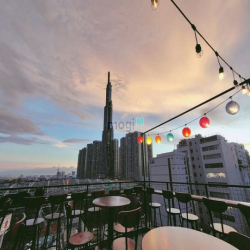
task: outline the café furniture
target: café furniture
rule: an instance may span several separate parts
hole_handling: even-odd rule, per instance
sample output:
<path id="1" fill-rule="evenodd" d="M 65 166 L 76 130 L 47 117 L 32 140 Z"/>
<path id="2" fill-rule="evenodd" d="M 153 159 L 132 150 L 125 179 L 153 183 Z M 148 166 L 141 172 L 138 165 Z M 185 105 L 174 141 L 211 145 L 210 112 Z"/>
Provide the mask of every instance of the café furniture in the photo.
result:
<path id="1" fill-rule="evenodd" d="M 222 249 L 231 250 L 235 250 L 236 248 L 228 243 L 220 239 L 205 233 L 195 230 L 187 228 L 177 227 L 171 227 L 167 226 L 165 227 L 160 227 L 153 229 L 146 233 L 142 240 L 142 250 L 150 250 L 154 249 L 161 250 L 192 250 L 196 249 L 209 250 Z"/>

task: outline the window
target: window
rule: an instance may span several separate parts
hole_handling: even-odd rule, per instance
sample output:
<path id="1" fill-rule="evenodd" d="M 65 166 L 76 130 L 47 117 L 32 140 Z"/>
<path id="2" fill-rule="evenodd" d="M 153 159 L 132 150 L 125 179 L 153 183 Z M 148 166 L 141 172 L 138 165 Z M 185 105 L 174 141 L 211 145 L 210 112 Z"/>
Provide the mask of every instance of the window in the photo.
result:
<path id="1" fill-rule="evenodd" d="M 194 173 L 194 177 L 197 177 L 197 175 L 198 174 Z"/>
<path id="2" fill-rule="evenodd" d="M 221 158 L 221 154 L 219 152 L 218 154 L 204 155 L 203 158 L 204 160 L 213 159 Z"/>
<path id="3" fill-rule="evenodd" d="M 191 157 L 191 160 L 194 161 L 194 157 Z"/>
<path id="4" fill-rule="evenodd" d="M 202 174 L 200 172 L 200 177 L 202 177 Z"/>
<path id="5" fill-rule="evenodd" d="M 205 168 L 223 168 L 223 164 L 221 163 L 214 163 L 210 164 L 205 164 Z"/>
<path id="6" fill-rule="evenodd" d="M 195 169 L 195 164 L 193 164 L 193 169 Z"/>
<path id="7" fill-rule="evenodd" d="M 192 146 L 192 142 L 189 142 L 189 145 Z"/>
<path id="8" fill-rule="evenodd" d="M 190 152 L 193 153 L 193 150 L 191 148 Z"/>
<path id="9" fill-rule="evenodd" d="M 203 151 L 217 150 L 219 147 L 218 143 L 217 145 L 208 146 L 206 147 L 202 147 L 202 151 L 205 152 Z"/>
<path id="10" fill-rule="evenodd" d="M 226 178 L 226 177 L 225 173 L 219 172 L 221 173 L 207 173 L 207 178 Z"/>

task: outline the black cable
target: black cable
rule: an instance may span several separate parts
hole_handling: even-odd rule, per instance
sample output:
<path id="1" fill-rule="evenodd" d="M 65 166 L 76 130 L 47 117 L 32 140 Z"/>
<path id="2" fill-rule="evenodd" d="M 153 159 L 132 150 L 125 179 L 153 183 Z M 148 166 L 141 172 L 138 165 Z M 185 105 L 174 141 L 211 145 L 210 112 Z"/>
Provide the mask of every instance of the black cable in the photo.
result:
<path id="1" fill-rule="evenodd" d="M 235 89 L 235 87 L 232 87 L 228 89 L 213 97 L 193 107 L 170 119 L 150 129 L 142 133 L 142 135 L 148 133 L 148 132 L 153 130 L 173 120 L 185 114 L 190 112 L 195 109 L 196 109 L 201 106 L 207 103 L 212 101 L 212 100 L 216 99 L 221 96 L 222 96 L 227 93 Z M 250 79 L 248 79 L 244 81 L 239 84 L 238 86 L 241 86 L 245 84 L 250 84 Z"/>

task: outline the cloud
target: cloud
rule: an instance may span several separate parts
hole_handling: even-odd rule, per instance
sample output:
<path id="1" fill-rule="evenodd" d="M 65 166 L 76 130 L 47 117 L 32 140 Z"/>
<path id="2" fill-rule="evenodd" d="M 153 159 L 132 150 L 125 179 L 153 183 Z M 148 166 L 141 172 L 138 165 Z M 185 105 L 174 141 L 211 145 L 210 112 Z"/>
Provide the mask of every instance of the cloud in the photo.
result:
<path id="1" fill-rule="evenodd" d="M 64 140 L 63 143 L 75 143 L 88 142 L 92 140 L 87 139 L 66 139 L 68 140 Z"/>
<path id="2" fill-rule="evenodd" d="M 41 135 L 43 134 L 37 126 L 32 121 L 28 119 L 7 111 L 3 109 L 0 109 L 0 133 L 11 135 L 30 134 Z"/>
<path id="3" fill-rule="evenodd" d="M 43 142 L 39 140 L 36 138 L 25 138 L 17 136 L 5 136 L 7 137 L 0 136 L 0 143 L 12 143 L 24 145 L 41 144 L 48 144 L 45 142 Z"/>

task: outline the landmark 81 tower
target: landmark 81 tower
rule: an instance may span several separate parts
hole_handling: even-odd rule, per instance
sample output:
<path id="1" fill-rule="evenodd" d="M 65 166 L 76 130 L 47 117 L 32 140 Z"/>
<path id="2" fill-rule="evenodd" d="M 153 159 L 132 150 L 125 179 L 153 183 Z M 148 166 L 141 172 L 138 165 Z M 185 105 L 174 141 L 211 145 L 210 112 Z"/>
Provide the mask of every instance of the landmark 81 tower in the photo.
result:
<path id="1" fill-rule="evenodd" d="M 106 91 L 106 104 L 104 108 L 104 120 L 102 136 L 102 160 L 100 172 L 100 176 L 98 177 L 105 178 L 114 178 L 114 154 L 113 137 L 114 139 L 112 120 L 112 111 L 113 111 L 111 95 L 112 93 L 112 86 L 110 80 L 110 72 L 108 72 L 108 81 Z"/>

